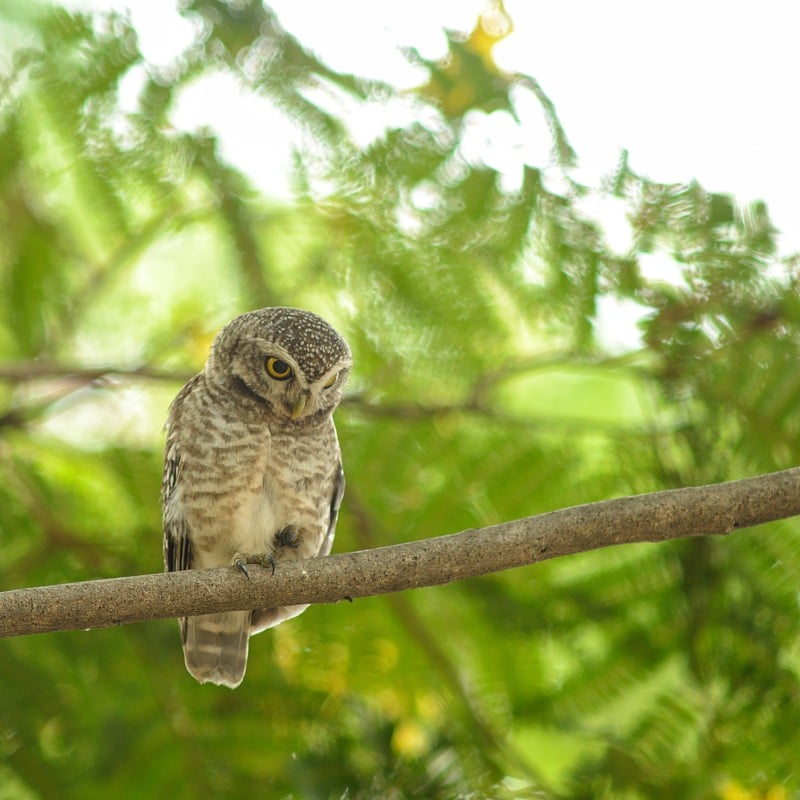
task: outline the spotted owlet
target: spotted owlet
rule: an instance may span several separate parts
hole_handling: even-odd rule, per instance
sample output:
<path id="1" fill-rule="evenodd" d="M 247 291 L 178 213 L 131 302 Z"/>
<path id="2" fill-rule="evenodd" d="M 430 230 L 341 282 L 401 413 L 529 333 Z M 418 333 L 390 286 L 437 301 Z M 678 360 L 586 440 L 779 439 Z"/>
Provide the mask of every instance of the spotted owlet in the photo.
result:
<path id="1" fill-rule="evenodd" d="M 246 313 L 232 320 L 215 338 L 204 370 L 185 385 L 170 406 L 162 487 L 165 571 L 197 569 L 236 564 L 247 574 L 247 563 L 279 564 L 283 561 L 327 555 L 331 549 L 344 483 L 340 452 L 332 415 L 339 402 L 353 361 L 347 342 L 315 313 L 279 306 Z M 199 681 L 235 687 L 244 679 L 249 637 L 303 612 L 307 606 L 297 605 L 180 618 L 180 629 L 186 668 Z"/>

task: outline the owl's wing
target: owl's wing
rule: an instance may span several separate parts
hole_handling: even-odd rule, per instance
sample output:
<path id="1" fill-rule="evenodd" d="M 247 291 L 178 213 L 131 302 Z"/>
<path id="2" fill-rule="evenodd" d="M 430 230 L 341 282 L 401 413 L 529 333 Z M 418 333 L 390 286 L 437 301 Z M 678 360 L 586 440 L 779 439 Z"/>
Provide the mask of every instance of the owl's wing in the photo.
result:
<path id="1" fill-rule="evenodd" d="M 167 423 L 167 438 L 161 490 L 163 529 L 163 555 L 165 572 L 191 569 L 193 565 L 193 555 L 191 533 L 188 523 L 176 495 L 181 475 L 181 452 L 177 434 L 177 420 L 183 400 L 201 376 L 197 376 L 185 385 L 173 402 Z"/>
<path id="2" fill-rule="evenodd" d="M 162 493 L 163 505 L 163 554 L 165 571 L 174 571 L 191 569 L 193 565 L 193 559 L 191 533 L 187 521 L 174 497 L 180 469 L 180 458 L 177 447 L 170 447 L 164 464 L 163 489 Z"/>
<path id="3" fill-rule="evenodd" d="M 236 611 L 179 618 L 181 638 L 187 670 L 201 683 L 210 682 L 234 688 L 242 682 L 246 668 L 251 611 Z M 181 447 L 181 434 L 187 435 L 181 421 L 184 406 L 202 378 L 202 373 L 186 384 L 171 405 L 167 423 L 167 439 L 161 492 L 163 511 L 163 551 L 165 571 L 192 570 L 195 560 L 192 532 L 183 505 L 181 487 L 184 460 Z"/>
<path id="4" fill-rule="evenodd" d="M 341 459 L 339 461 L 334 479 L 330 509 L 329 522 L 327 532 L 318 551 L 317 556 L 327 556 L 331 552 L 338 515 L 345 489 L 345 478 Z"/>

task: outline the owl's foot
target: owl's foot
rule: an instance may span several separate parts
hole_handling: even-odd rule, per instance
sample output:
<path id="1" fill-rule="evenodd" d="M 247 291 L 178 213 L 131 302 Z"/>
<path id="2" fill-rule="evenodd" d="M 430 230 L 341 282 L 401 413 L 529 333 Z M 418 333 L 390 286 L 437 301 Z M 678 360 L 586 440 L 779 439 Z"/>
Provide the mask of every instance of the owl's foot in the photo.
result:
<path id="1" fill-rule="evenodd" d="M 271 568 L 271 574 L 274 575 L 276 563 L 272 555 L 268 553 L 249 554 L 243 553 L 238 553 L 234 556 L 233 565 L 240 569 L 249 580 L 250 576 L 246 565 L 254 564 Z"/>

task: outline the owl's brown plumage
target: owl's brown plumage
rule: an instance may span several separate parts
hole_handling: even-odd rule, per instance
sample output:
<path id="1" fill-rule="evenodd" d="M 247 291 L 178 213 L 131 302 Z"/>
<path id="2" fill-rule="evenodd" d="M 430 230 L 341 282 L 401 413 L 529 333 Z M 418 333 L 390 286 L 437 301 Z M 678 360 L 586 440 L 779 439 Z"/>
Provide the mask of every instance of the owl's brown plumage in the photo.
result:
<path id="1" fill-rule="evenodd" d="M 230 565 L 247 554 L 265 554 L 275 562 L 327 555 L 331 548 L 344 482 L 339 446 L 332 417 L 351 368 L 351 352 L 345 340 L 319 316 L 299 309 L 276 307 L 246 313 L 232 320 L 216 337 L 204 370 L 185 385 L 170 406 L 162 487 L 165 571 Z M 181 635 L 187 669 L 197 680 L 235 687 L 242 681 L 246 666 L 249 636 L 299 614 L 306 605 L 188 617 L 180 619 Z"/>

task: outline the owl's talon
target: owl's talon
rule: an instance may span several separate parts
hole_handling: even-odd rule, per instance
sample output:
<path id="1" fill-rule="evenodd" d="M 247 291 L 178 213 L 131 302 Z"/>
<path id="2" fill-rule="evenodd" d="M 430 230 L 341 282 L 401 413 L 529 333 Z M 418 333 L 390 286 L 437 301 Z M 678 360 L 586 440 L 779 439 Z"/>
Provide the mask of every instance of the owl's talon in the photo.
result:
<path id="1" fill-rule="evenodd" d="M 250 577 L 247 567 L 247 563 L 244 558 L 235 558 L 233 563 L 245 576 L 249 581 Z"/>
<path id="2" fill-rule="evenodd" d="M 259 554 L 238 554 L 234 556 L 233 565 L 243 572 L 246 577 L 250 580 L 250 575 L 246 565 L 250 564 L 255 564 L 266 568 L 268 565 L 271 569 L 271 575 L 275 575 L 276 562 L 272 555 L 267 553 Z"/>

